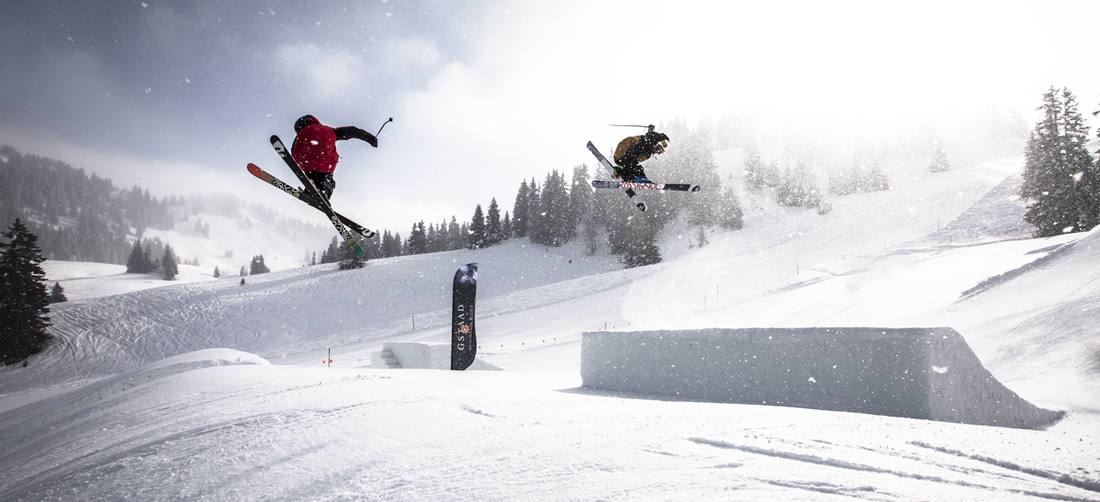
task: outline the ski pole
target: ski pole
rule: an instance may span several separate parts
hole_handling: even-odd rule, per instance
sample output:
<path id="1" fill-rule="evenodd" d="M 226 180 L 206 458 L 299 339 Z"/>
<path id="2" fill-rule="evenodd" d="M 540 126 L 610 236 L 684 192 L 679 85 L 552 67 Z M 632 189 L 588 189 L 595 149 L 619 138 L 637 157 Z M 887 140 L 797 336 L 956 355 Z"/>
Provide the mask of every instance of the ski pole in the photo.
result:
<path id="1" fill-rule="evenodd" d="M 654 131 L 656 126 L 652 125 L 641 125 L 619 124 L 609 124 L 610 126 L 619 127 L 641 127 L 648 128 L 649 131 Z"/>
<path id="2" fill-rule="evenodd" d="M 379 132 L 375 134 L 376 138 L 380 133 L 381 131 L 385 126 L 387 124 L 393 121 L 393 119 L 391 116 L 388 120 L 384 122 L 378 131 Z"/>

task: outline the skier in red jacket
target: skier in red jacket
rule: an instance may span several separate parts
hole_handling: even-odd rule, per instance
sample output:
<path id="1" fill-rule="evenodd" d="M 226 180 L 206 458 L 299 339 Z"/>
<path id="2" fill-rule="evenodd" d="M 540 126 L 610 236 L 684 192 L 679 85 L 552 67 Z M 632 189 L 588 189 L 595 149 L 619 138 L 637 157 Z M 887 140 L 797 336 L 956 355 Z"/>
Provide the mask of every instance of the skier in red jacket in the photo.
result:
<path id="1" fill-rule="evenodd" d="M 357 138 L 377 148 L 377 138 L 370 133 L 354 126 L 349 126 L 333 128 L 322 124 L 313 115 L 304 115 L 295 122 L 294 127 L 297 135 L 292 145 L 292 156 L 304 172 L 313 182 L 326 199 L 330 198 L 335 186 L 333 174 L 339 159 L 336 149 L 336 141 Z"/>

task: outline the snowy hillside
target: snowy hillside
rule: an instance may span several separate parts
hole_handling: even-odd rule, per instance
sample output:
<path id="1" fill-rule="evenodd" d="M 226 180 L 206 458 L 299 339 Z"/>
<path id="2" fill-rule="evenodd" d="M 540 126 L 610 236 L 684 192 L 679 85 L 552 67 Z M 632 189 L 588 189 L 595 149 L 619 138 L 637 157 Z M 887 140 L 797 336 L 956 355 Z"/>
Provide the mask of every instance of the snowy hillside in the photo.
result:
<path id="1" fill-rule="evenodd" d="M 53 306 L 55 344 L 26 368 L 0 368 L 0 500 L 140 499 L 365 500 L 701 500 L 1100 500 L 1100 267 L 1100 232 L 1031 240 L 1018 219 L 1024 210 L 1012 193 L 1023 160 L 986 158 L 934 175 L 911 163 L 892 166 L 890 191 L 835 198 L 828 214 L 766 205 L 747 211 L 743 231 L 711 233 L 708 246 L 697 247 L 695 231 L 663 235 L 661 264 L 625 271 L 604 249 L 589 258 L 579 244 L 549 249 L 516 239 L 498 247 L 376 260 L 357 271 L 337 271 L 332 265 L 294 268 L 264 275 L 173 283 L 143 290 L 118 275 L 72 282 L 74 301 Z M 1034 404 L 1068 413 L 1047 430 L 1023 430 L 775 406 L 728 404 L 581 388 L 581 333 L 664 329 L 840 326 L 867 327 L 952 327 L 961 334 L 993 376 Z M 478 356 L 506 371 L 465 372 L 370 368 L 370 353 L 390 341 L 448 342 L 451 278 L 459 265 L 479 262 Z M 728 174 L 737 154 L 718 156 Z M 81 275 L 60 265 L 51 274 Z"/>

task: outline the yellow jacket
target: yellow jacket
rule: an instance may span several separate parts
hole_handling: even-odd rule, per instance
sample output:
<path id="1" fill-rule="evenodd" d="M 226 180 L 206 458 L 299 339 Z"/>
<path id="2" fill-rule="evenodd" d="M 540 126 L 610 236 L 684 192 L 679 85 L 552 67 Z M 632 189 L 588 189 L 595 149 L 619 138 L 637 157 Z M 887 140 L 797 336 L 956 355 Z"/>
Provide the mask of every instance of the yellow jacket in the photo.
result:
<path id="1" fill-rule="evenodd" d="M 641 142 L 644 136 L 641 135 L 624 138 L 617 146 L 614 153 L 614 160 L 616 164 L 621 166 L 624 165 L 624 158 L 627 154 L 629 149 Z M 636 163 L 640 163 L 648 159 L 651 155 L 651 153 L 640 151 L 636 156 Z M 635 151 L 645 150 L 647 149 L 635 149 Z"/>

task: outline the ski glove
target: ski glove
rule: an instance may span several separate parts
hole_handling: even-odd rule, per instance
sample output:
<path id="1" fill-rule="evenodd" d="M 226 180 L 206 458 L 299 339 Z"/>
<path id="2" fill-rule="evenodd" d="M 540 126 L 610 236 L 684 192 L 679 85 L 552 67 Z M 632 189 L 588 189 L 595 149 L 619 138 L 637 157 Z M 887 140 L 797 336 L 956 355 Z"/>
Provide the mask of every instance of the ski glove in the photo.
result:
<path id="1" fill-rule="evenodd" d="M 344 140 L 354 138 L 360 139 L 368 143 L 373 147 L 377 147 L 377 139 L 373 134 L 354 126 L 343 127 L 335 128 L 335 132 L 337 140 Z"/>

